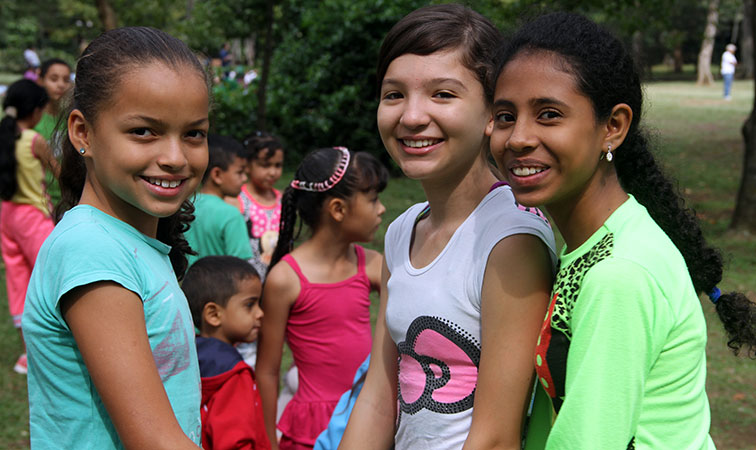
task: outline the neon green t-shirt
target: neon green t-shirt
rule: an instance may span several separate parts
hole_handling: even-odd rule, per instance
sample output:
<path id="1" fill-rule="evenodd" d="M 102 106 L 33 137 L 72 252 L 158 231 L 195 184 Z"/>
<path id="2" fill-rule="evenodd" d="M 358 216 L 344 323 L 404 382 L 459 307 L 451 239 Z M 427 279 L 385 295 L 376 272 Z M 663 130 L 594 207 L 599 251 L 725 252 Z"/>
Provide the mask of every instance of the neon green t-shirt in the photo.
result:
<path id="1" fill-rule="evenodd" d="M 196 260 L 205 256 L 224 255 L 237 257 L 247 260 L 253 258 L 253 253 L 249 242 L 249 238 L 244 218 L 238 210 L 219 197 L 209 194 L 197 193 L 194 200 L 195 212 L 195 218 L 185 236 L 191 247 L 199 255 L 187 257 L 189 265 L 193 264 Z"/>
<path id="2" fill-rule="evenodd" d="M 536 367 L 540 382 L 552 399 L 556 417 L 547 442 L 547 449 L 713 449 L 714 445 L 709 435 L 710 411 L 705 389 L 706 367 L 706 326 L 701 306 L 682 256 L 667 236 L 634 198 L 630 196 L 586 242 L 572 252 L 562 252 L 560 267 L 552 294 L 552 299 L 536 348 Z"/>

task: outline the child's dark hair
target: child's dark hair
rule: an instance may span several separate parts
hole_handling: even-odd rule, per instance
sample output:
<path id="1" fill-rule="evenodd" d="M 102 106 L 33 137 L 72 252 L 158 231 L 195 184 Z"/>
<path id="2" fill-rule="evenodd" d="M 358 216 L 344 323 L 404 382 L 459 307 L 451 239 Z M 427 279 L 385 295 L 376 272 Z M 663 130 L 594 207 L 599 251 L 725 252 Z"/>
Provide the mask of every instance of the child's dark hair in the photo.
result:
<path id="1" fill-rule="evenodd" d="M 200 329 L 202 320 L 202 310 L 209 301 L 225 307 L 229 299 L 238 292 L 240 282 L 249 278 L 261 278 L 253 266 L 243 259 L 231 256 L 209 256 L 198 259 L 187 271 L 181 287 L 187 299 L 195 326 Z"/>
<path id="2" fill-rule="evenodd" d="M 440 51 L 462 49 L 461 64 L 474 73 L 484 88 L 485 97 L 488 102 L 493 96 L 493 80 L 496 75 L 494 71 L 495 67 L 491 58 L 501 41 L 501 34 L 490 20 L 468 7 L 458 4 L 444 4 L 422 7 L 410 13 L 395 24 L 387 34 L 380 48 L 377 67 L 377 90 L 379 94 L 382 82 L 390 63 L 395 59 L 405 54 L 428 55 Z"/>
<path id="3" fill-rule="evenodd" d="M 207 179 L 212 168 L 217 167 L 224 171 L 228 170 L 229 166 L 233 163 L 235 157 L 244 158 L 245 150 L 241 143 L 232 137 L 214 134 L 208 135 L 208 163 L 207 168 L 202 179 L 203 184 Z"/>
<path id="4" fill-rule="evenodd" d="M 23 78 L 13 83 L 8 87 L 2 105 L 4 117 L 0 121 L 0 197 L 4 200 L 10 200 L 18 189 L 17 170 L 17 162 L 15 152 L 16 142 L 21 136 L 21 131 L 17 122 L 27 118 L 33 114 L 36 109 L 44 107 L 48 101 L 48 95 L 44 88 L 32 81 Z"/>
<path id="5" fill-rule="evenodd" d="M 261 131 L 255 131 L 243 140 L 243 145 L 246 150 L 245 157 L 248 161 L 259 160 L 265 161 L 271 158 L 275 153 L 278 150 L 284 151 L 283 146 L 278 138 L 267 132 Z M 262 149 L 266 152 L 261 153 Z"/>
<path id="6" fill-rule="evenodd" d="M 353 152 L 343 178 L 329 189 L 321 192 L 313 192 L 288 186 L 283 194 L 279 238 L 269 266 L 274 266 L 283 256 L 292 250 L 294 240 L 298 238 L 301 231 L 301 225 L 295 235 L 295 228 L 297 217 L 312 230 L 317 229 L 323 204 L 329 198 L 338 198 L 347 199 L 357 192 L 384 191 L 388 180 L 388 171 L 375 157 L 366 152 Z M 329 179 L 338 168 L 343 153 L 337 148 L 322 148 L 310 152 L 305 156 L 295 174 L 295 181 L 317 183 Z"/>
<path id="7" fill-rule="evenodd" d="M 132 70 L 152 64 L 159 63 L 187 75 L 193 72 L 208 83 L 207 75 L 197 57 L 182 41 L 154 28 L 144 27 L 126 27 L 108 31 L 93 40 L 79 58 L 76 68 L 76 79 L 71 104 L 65 114 L 67 118 L 73 109 L 78 109 L 89 123 L 96 123 L 100 111 L 112 103 L 122 78 L 128 75 Z M 83 160 L 70 141 L 66 133 L 60 133 L 62 157 L 60 177 L 61 199 L 55 210 L 56 221 L 61 220 L 63 213 L 79 203 L 86 177 L 86 168 Z M 171 216 L 159 219 L 156 239 L 171 246 L 170 259 L 177 277 L 182 278 L 187 264 L 185 255 L 192 250 L 182 235 L 193 218 L 193 205 L 186 200 L 177 212 Z"/>
<path id="8" fill-rule="evenodd" d="M 640 127 L 643 96 L 639 72 L 625 46 L 607 30 L 581 15 L 569 13 L 552 13 L 539 18 L 521 28 L 499 54 L 497 74 L 501 72 L 505 65 L 519 55 L 541 53 L 555 57 L 561 68 L 574 76 L 578 90 L 592 101 L 597 122 L 608 119 L 614 106 L 623 103 L 632 109 L 633 115 L 627 136 L 616 152 L 613 163 L 622 187 L 639 201 L 676 246 L 683 256 L 696 291 L 711 294 L 722 279 L 723 267 L 722 257 L 718 250 L 707 244 L 694 212 L 687 207 L 676 186 L 664 173 L 651 152 L 647 135 Z M 728 345 L 736 354 L 744 345 L 749 355 L 756 355 L 756 305 L 741 293 L 732 292 L 721 295 L 716 302 L 716 309 L 728 335 Z"/>
<path id="9" fill-rule="evenodd" d="M 70 65 L 65 61 L 59 58 L 51 58 L 46 60 L 41 64 L 39 77 L 44 78 L 51 67 L 57 64 L 63 65 L 67 67 L 70 72 L 71 68 Z"/>

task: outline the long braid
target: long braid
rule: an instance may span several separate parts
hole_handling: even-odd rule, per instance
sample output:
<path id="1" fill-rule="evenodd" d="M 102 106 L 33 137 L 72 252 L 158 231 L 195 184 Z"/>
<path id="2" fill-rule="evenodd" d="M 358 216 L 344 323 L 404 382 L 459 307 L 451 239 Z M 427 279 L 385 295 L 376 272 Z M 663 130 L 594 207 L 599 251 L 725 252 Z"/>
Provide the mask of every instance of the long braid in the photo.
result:
<path id="1" fill-rule="evenodd" d="M 282 203 L 281 216 L 279 230 L 279 237 L 271 259 L 270 267 L 272 268 L 285 255 L 293 249 L 294 234 L 294 230 L 297 218 L 297 210 L 296 206 L 297 196 L 297 191 L 289 186 L 285 190 L 282 196 Z"/>

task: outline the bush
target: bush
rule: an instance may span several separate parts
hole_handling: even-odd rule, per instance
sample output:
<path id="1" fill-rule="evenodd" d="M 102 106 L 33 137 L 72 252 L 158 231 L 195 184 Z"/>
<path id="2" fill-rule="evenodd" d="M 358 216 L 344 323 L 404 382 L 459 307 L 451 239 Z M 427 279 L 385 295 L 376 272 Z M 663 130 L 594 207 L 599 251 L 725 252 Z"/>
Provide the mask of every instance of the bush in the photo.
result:
<path id="1" fill-rule="evenodd" d="M 385 34 L 396 21 L 425 2 L 414 0 L 385 1 L 365 0 L 325 0 L 315 7 L 302 10 L 298 23 L 286 35 L 274 54 L 268 88 L 268 122 L 272 131 L 287 140 L 287 165 L 295 165 L 308 150 L 325 146 L 342 145 L 354 150 L 369 151 L 385 162 L 389 161 L 379 137 L 375 118 L 377 103 L 375 72 L 378 50 Z"/>

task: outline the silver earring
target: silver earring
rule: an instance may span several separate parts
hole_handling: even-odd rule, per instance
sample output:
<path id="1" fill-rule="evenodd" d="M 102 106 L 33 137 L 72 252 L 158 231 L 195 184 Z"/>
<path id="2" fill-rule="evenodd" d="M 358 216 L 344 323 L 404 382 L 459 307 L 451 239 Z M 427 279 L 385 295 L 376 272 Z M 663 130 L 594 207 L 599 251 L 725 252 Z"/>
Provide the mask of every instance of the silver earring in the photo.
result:
<path id="1" fill-rule="evenodd" d="M 79 153 L 83 155 L 85 152 L 86 151 L 85 148 L 84 149 L 83 147 L 79 149 Z"/>
<path id="2" fill-rule="evenodd" d="M 606 157 L 607 162 L 611 162 L 613 159 L 613 155 L 611 151 L 611 144 L 608 144 L 607 148 L 607 152 Z"/>

